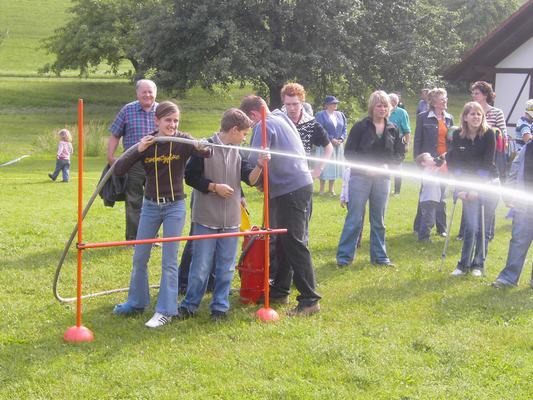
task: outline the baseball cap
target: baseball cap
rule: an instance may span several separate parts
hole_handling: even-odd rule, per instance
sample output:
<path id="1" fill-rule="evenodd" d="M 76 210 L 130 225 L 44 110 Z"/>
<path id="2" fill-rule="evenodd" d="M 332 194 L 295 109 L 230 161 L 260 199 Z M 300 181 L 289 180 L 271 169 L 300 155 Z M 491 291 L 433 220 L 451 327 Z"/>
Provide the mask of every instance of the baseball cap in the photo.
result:
<path id="1" fill-rule="evenodd" d="M 532 119 L 533 117 L 533 99 L 529 99 L 526 103 L 525 107 L 525 111 Z"/>

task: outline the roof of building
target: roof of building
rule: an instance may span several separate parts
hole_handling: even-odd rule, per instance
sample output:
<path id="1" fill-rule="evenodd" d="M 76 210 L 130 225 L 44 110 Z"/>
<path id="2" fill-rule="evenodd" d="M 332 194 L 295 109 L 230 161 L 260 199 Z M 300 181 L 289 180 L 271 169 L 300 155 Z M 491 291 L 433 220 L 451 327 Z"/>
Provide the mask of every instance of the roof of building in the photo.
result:
<path id="1" fill-rule="evenodd" d="M 449 80 L 490 80 L 494 75 L 494 67 L 500 62 L 508 56 L 521 45 L 533 37 L 533 0 L 528 0 L 524 5 L 504 21 L 494 30 L 470 50 L 464 53 L 460 62 L 448 68 L 444 73 L 444 77 Z"/>

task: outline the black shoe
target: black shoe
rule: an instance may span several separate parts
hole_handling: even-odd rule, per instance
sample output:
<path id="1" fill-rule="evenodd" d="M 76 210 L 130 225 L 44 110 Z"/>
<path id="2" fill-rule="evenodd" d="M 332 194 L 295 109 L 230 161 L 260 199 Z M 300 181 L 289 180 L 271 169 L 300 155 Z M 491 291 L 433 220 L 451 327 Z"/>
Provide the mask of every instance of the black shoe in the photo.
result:
<path id="1" fill-rule="evenodd" d="M 55 181 L 55 179 L 54 179 L 52 174 L 50 173 L 49 172 L 48 177 L 53 181 Z"/>
<path id="2" fill-rule="evenodd" d="M 176 315 L 175 318 L 180 320 L 184 320 L 195 316 L 195 313 L 194 313 L 190 311 L 185 307 L 179 307 Z"/>
<path id="3" fill-rule="evenodd" d="M 462 235 L 458 235 L 456 238 L 457 241 L 462 241 L 463 240 L 463 236 Z"/>
<path id="4" fill-rule="evenodd" d="M 227 312 L 220 311 L 216 310 L 213 310 L 211 313 L 211 320 L 214 321 L 221 321 L 226 319 L 227 317 Z"/>

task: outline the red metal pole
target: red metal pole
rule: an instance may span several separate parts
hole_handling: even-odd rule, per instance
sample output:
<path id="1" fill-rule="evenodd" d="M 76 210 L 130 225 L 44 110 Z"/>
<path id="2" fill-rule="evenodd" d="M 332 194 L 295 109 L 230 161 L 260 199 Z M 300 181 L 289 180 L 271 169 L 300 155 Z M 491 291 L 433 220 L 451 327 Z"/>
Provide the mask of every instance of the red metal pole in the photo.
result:
<path id="1" fill-rule="evenodd" d="M 270 308 L 269 300 L 269 287 L 270 281 L 269 277 L 270 259 L 270 235 L 265 235 L 264 248 L 264 308 L 258 310 L 257 315 L 260 320 L 265 321 L 275 321 L 279 320 L 279 316 L 277 312 Z M 269 197 L 268 174 L 269 173 L 268 166 L 268 161 L 264 159 L 263 168 L 263 179 L 264 201 L 264 229 L 268 231 L 270 229 L 269 220 Z M 262 142 L 262 148 L 267 149 L 266 118 L 267 110 L 265 104 L 261 109 Z"/>
<path id="2" fill-rule="evenodd" d="M 84 149 L 83 126 L 84 122 L 83 117 L 83 100 L 79 98 L 78 103 L 78 182 L 78 222 L 77 243 L 79 244 L 83 243 L 82 239 L 83 235 L 83 217 L 82 213 L 83 197 L 83 171 Z M 82 281 L 82 260 L 83 250 L 78 247 L 77 254 L 77 297 L 76 320 L 76 326 L 81 327 L 81 303 Z"/>
<path id="3" fill-rule="evenodd" d="M 77 253 L 77 291 L 76 314 L 76 325 L 68 329 L 64 335 L 64 340 L 71 342 L 92 342 L 94 339 L 93 333 L 87 328 L 81 325 L 81 306 L 82 284 L 82 255 L 83 249 L 78 246 Z M 78 103 L 78 226 L 77 239 L 78 245 L 82 243 L 83 223 L 82 207 L 83 203 L 83 162 L 84 158 L 83 147 L 84 146 L 83 139 L 83 100 L 79 98 Z"/>
<path id="4" fill-rule="evenodd" d="M 160 243 L 189 240 L 197 240 L 217 238 L 228 237 L 234 237 L 256 235 L 263 235 L 282 234 L 287 233 L 287 229 L 273 229 L 269 230 L 257 230 L 241 232 L 233 232 L 214 234 L 196 235 L 192 236 L 172 237 L 163 238 L 145 239 L 122 241 L 91 243 L 86 243 L 78 245 L 78 249 L 103 248 L 139 244 Z"/>

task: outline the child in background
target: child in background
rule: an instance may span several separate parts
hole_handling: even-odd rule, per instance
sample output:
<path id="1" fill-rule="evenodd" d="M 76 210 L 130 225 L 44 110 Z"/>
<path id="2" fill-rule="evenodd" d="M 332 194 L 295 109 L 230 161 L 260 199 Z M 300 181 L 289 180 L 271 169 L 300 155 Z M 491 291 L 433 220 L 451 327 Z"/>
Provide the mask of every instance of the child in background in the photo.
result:
<path id="1" fill-rule="evenodd" d="M 54 181 L 56 180 L 58 176 L 60 171 L 62 172 L 62 182 L 66 183 L 69 181 L 70 157 L 73 152 L 72 139 L 71 133 L 66 129 L 61 129 L 58 133 L 60 140 L 58 146 L 57 154 L 56 159 L 56 164 L 54 172 L 48 175 L 51 180 Z"/>
<path id="2" fill-rule="evenodd" d="M 436 222 L 436 216 L 437 208 L 441 200 L 442 194 L 440 184 L 427 179 L 423 179 L 419 200 L 419 206 L 421 214 L 420 226 L 418 232 L 418 241 L 431 243 L 430 236 L 431 231 Z M 440 173 L 440 168 L 430 153 L 426 152 L 419 155 L 416 159 L 416 164 L 424 170 L 424 174 L 428 176 L 434 176 Z"/>

